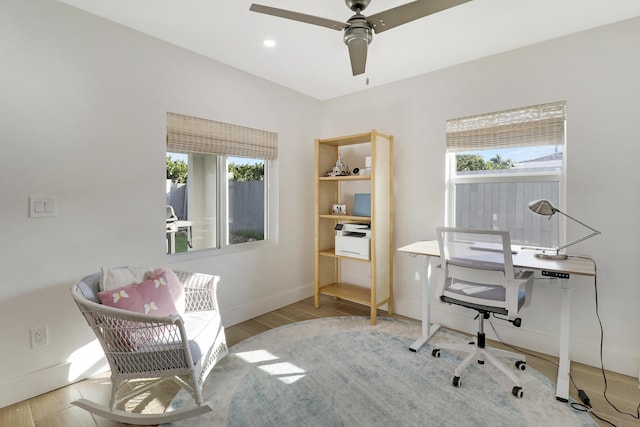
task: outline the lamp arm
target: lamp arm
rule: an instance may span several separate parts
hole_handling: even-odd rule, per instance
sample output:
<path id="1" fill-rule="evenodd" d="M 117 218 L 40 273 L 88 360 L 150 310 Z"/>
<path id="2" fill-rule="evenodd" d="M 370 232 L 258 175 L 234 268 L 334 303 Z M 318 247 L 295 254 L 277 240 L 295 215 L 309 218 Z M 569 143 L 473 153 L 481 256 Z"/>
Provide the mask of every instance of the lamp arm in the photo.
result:
<path id="1" fill-rule="evenodd" d="M 556 248 L 556 252 L 559 252 L 560 250 L 580 242 L 595 236 L 601 234 L 601 232 L 566 214 L 561 211 L 556 209 L 555 211 L 567 217 L 585 227 L 592 231 L 592 233 L 583 237 L 577 239 Z"/>
<path id="2" fill-rule="evenodd" d="M 577 243 L 595 236 L 601 234 L 601 232 L 599 231 L 594 231 L 594 232 L 588 235 L 570 242 L 556 248 L 557 252 L 565 248 Z"/>

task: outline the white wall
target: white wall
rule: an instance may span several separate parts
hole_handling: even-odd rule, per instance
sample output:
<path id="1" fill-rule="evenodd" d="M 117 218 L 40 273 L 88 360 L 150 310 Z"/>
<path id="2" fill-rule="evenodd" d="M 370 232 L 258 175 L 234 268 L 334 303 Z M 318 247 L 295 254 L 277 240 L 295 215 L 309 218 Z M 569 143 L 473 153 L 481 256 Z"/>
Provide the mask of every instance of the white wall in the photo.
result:
<path id="1" fill-rule="evenodd" d="M 132 265 L 169 265 L 175 268 L 219 274 L 222 278 L 219 296 L 227 326 L 311 295 L 313 282 L 313 190 L 312 166 L 314 138 L 318 135 L 321 102 L 51 0 L 8 0 L 0 8 L 0 138 L 2 162 L 0 169 L 3 232 L 0 247 L 0 324 L 0 407 L 45 392 L 100 368 L 91 357 L 70 364 L 73 353 L 93 340 L 92 334 L 68 293 L 72 282 L 105 266 Z M 166 118 L 167 110 L 279 133 L 277 213 L 280 226 L 274 243 L 253 250 L 203 256 L 194 259 L 166 257 L 164 237 Z M 58 217 L 33 219 L 27 217 L 29 195 L 57 196 Z M 30 327 L 48 324 L 51 344 L 37 349 L 30 349 Z"/>
<path id="2" fill-rule="evenodd" d="M 601 230 L 603 234 L 576 247 L 598 260 L 600 311 L 605 329 L 605 363 L 608 368 L 635 376 L 640 354 L 640 336 L 626 332 L 640 323 L 640 292 L 633 264 L 639 257 L 636 217 L 640 206 L 638 158 L 638 107 L 633 97 L 639 93 L 637 42 L 640 38 L 640 18 L 474 62 L 322 103 L 175 47 L 50 0 L 4 0 L 0 17 L 0 118 L 2 220 L 0 306 L 0 407 L 33 396 L 99 369 L 93 357 L 71 363 L 74 352 L 92 341 L 92 335 L 68 295 L 71 283 L 103 266 L 167 264 L 172 267 L 222 275 L 220 298 L 227 326 L 311 294 L 313 277 L 313 139 L 376 130 L 395 135 L 396 246 L 434 237 L 433 231 L 444 219 L 444 124 L 447 118 L 563 99 L 568 104 L 568 212 Z M 164 192 L 165 112 L 171 111 L 279 132 L 278 235 L 275 244 L 249 251 L 169 258 L 164 255 Z M 553 354 L 558 336 L 557 297 L 552 285 L 542 282 L 525 314 L 523 330 L 500 326 L 500 333 L 510 341 Z M 575 280 L 572 298 L 572 359 L 598 365 L 599 335 L 594 310 L 594 286 L 589 280 Z M 421 263 L 398 254 L 395 259 L 397 312 L 417 318 L 420 314 L 420 288 L 412 278 Z M 29 195 L 57 196 L 58 214 L 56 218 L 28 219 L 27 204 Z M 442 323 L 472 331 L 475 325 L 466 312 L 440 307 L 436 315 Z M 38 350 L 29 348 L 29 328 L 48 324 L 51 344 Z M 583 230 L 571 228 L 569 237 L 579 235 Z"/>
<path id="3" fill-rule="evenodd" d="M 636 263 L 640 256 L 640 228 L 636 225 L 640 206 L 639 182 L 640 136 L 638 96 L 640 92 L 638 41 L 640 37 L 640 18 L 631 20 L 442 70 L 323 103 L 323 137 L 359 132 L 372 128 L 395 135 L 395 245 L 399 247 L 418 240 L 435 238 L 435 227 L 444 224 L 445 170 L 445 121 L 451 118 L 560 100 L 567 100 L 567 213 L 602 231 L 602 235 L 572 247 L 571 252 L 591 254 L 597 262 L 599 310 L 604 328 L 604 362 L 606 368 L 637 377 L 640 354 L 640 336 L 635 332 L 640 322 L 640 289 Z M 505 341 L 557 355 L 559 308 L 557 288 L 546 280 L 537 280 L 531 304 L 522 312 L 523 328 L 517 329 L 497 320 L 498 333 Z M 594 281 L 578 277 L 572 280 L 571 359 L 599 367 L 599 329 L 595 311 Z M 395 254 L 395 300 L 398 313 L 420 318 L 420 288 L 413 273 L 422 271 L 421 259 Z M 468 310 L 436 303 L 435 321 L 473 333 L 477 326 Z M 588 230 L 570 224 L 568 239 L 580 237 Z"/>

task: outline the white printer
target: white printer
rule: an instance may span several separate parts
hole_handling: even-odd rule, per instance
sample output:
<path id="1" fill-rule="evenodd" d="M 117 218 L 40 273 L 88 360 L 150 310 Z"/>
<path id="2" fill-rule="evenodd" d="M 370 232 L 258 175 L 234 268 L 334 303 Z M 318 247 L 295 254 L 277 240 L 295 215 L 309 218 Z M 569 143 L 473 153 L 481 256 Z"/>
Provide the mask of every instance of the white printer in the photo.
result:
<path id="1" fill-rule="evenodd" d="M 335 241 L 335 251 L 336 255 L 356 258 L 366 260 L 370 260 L 370 246 L 371 232 L 370 223 L 338 223 L 335 228 L 336 232 Z"/>

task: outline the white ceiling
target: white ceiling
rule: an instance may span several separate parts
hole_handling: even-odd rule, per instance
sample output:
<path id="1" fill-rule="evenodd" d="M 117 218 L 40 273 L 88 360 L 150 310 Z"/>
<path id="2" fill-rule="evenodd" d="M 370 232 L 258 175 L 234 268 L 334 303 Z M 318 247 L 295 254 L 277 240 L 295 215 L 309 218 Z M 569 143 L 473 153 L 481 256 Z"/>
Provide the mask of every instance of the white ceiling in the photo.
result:
<path id="1" fill-rule="evenodd" d="M 368 55 L 366 74 L 354 77 L 351 72 L 347 48 L 339 31 L 248 11 L 252 2 L 345 22 L 354 13 L 340 0 L 58 0 L 121 24 L 318 99 L 323 100 L 355 92 L 371 87 L 384 84 L 546 40 L 640 15 L 640 0 L 475 0 L 373 36 Z M 369 15 L 403 4 L 409 0 L 373 0 L 363 14 Z M 265 48 L 262 43 L 267 38 L 275 40 L 277 44 L 274 48 Z"/>

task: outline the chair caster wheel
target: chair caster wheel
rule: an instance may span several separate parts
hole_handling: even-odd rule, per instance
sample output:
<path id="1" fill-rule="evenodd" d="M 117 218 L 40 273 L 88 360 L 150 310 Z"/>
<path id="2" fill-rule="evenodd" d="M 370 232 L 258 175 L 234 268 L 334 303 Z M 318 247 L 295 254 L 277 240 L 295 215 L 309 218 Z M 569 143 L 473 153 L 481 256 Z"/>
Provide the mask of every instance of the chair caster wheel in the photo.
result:
<path id="1" fill-rule="evenodd" d="M 452 385 L 455 387 L 460 388 L 461 386 L 461 380 L 459 376 L 454 376 L 452 380 Z"/>
<path id="2" fill-rule="evenodd" d="M 436 358 L 440 358 L 440 349 L 436 349 L 438 348 L 432 350 L 432 356 Z"/>
<path id="3" fill-rule="evenodd" d="M 518 386 L 514 386 L 512 390 L 512 394 L 516 397 L 519 398 L 523 398 L 523 392 L 522 388 Z"/>
<path id="4" fill-rule="evenodd" d="M 522 361 L 516 361 L 515 364 L 516 368 L 521 371 L 524 371 L 526 368 L 526 362 Z"/>

